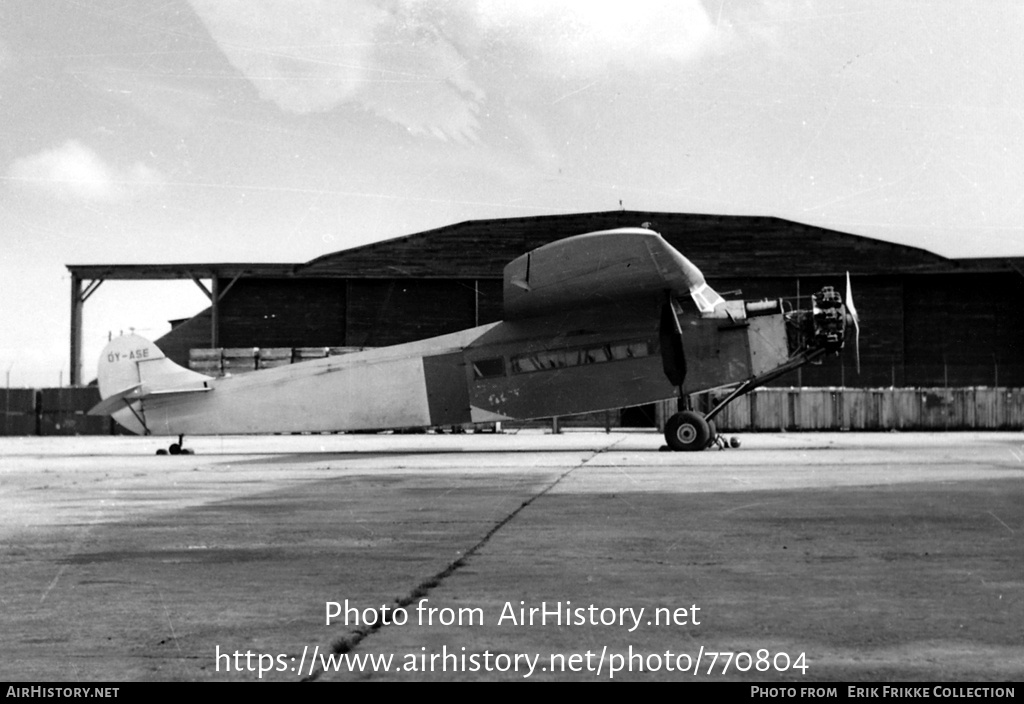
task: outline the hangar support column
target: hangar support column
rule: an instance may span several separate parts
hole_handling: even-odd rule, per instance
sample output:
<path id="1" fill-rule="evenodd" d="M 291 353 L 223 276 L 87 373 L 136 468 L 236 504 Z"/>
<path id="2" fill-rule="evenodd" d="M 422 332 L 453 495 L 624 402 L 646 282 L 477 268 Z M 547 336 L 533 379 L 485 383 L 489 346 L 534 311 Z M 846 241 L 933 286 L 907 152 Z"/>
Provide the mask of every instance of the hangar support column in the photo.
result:
<path id="1" fill-rule="evenodd" d="M 80 382 L 82 334 L 82 316 L 83 302 L 81 298 L 81 287 L 82 283 L 78 276 L 72 273 L 71 278 L 70 352 L 69 379 L 70 386 L 78 386 Z"/>
<path id="2" fill-rule="evenodd" d="M 221 289 L 218 270 L 209 271 L 210 286 L 208 290 L 200 278 L 200 273 L 193 273 L 192 278 L 195 284 L 200 288 L 210 301 L 211 323 L 210 348 L 219 348 L 220 318 L 219 304 L 236 282 L 240 279 L 244 272 L 240 272 L 234 276 L 227 286 Z"/>
<path id="3" fill-rule="evenodd" d="M 71 272 L 70 350 L 69 371 L 69 385 L 73 387 L 82 385 L 81 373 L 82 335 L 83 310 L 85 301 L 97 290 L 104 280 L 98 278 L 90 281 L 83 292 L 83 280 L 76 273 Z"/>
<path id="4" fill-rule="evenodd" d="M 220 291 L 219 278 L 215 271 L 211 279 L 211 289 L 210 293 L 211 305 L 211 348 L 219 348 L 219 333 L 220 327 L 219 304 L 221 295 Z"/>

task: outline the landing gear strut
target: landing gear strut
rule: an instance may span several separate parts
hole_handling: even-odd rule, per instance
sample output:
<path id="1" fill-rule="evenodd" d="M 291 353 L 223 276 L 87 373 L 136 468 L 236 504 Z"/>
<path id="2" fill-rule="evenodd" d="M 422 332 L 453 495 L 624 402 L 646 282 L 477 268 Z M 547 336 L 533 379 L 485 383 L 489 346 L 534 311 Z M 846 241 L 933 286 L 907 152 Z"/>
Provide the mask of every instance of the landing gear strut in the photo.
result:
<path id="1" fill-rule="evenodd" d="M 178 442 L 172 444 L 166 449 L 160 449 L 156 451 L 156 455 L 190 455 L 194 454 L 194 450 L 183 448 L 183 441 L 184 435 L 178 435 Z"/>
<path id="2" fill-rule="evenodd" d="M 669 449 L 675 451 L 696 451 L 706 449 L 713 444 L 723 449 L 727 446 L 735 448 L 739 446 L 739 441 L 733 438 L 727 441 L 716 433 L 712 419 L 720 413 L 726 406 L 737 398 L 774 379 L 825 354 L 824 347 L 798 353 L 784 364 L 769 372 L 749 379 L 741 383 L 723 400 L 716 405 L 706 416 L 691 410 L 683 410 L 673 415 L 666 423 L 665 434 Z M 684 397 L 682 389 L 680 389 L 680 400 Z"/>

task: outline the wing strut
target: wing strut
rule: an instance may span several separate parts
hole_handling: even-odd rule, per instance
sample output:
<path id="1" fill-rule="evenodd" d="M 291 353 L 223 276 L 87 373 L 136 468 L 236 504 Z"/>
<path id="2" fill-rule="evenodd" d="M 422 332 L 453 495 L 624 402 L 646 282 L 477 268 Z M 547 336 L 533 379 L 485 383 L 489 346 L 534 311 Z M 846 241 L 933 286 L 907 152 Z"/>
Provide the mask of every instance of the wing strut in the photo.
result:
<path id="1" fill-rule="evenodd" d="M 134 409 L 134 403 L 126 402 L 126 406 L 132 413 L 142 426 L 144 430 L 144 435 L 150 435 L 152 434 L 143 416 Z"/>
<path id="2" fill-rule="evenodd" d="M 826 353 L 825 348 L 818 348 L 813 350 L 801 352 L 779 367 L 759 376 L 752 377 L 743 382 L 731 393 L 714 407 L 704 418 L 709 421 L 719 414 L 727 405 L 737 398 L 783 375 L 820 357 Z"/>
<path id="3" fill-rule="evenodd" d="M 662 307 L 659 329 L 659 341 L 661 349 L 663 371 L 668 379 L 679 391 L 679 398 L 683 398 L 682 386 L 685 380 L 687 369 L 682 337 L 682 329 L 677 316 L 670 290 L 665 294 L 665 300 Z"/>

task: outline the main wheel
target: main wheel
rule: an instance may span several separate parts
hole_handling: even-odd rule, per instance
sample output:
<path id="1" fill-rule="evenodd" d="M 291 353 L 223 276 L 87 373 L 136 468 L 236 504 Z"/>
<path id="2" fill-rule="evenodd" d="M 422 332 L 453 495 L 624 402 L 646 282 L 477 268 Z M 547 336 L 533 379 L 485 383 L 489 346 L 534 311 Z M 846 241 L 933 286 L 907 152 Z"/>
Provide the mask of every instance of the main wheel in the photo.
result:
<path id="1" fill-rule="evenodd" d="M 671 449 L 677 451 L 696 451 L 705 449 L 710 441 L 711 431 L 708 423 L 701 414 L 691 411 L 683 411 L 673 415 L 666 424 L 665 433 L 666 441 Z"/>

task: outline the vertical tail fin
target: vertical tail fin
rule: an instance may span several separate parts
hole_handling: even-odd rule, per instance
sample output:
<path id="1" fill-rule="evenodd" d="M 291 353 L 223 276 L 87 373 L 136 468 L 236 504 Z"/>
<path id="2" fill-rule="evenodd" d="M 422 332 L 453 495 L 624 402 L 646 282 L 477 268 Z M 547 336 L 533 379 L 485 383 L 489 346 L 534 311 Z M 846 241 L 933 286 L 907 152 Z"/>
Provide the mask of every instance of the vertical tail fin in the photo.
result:
<path id="1" fill-rule="evenodd" d="M 135 433 L 147 433 L 141 399 L 155 393 L 202 390 L 211 377 L 189 370 L 173 362 L 153 343 L 137 335 L 125 335 L 111 341 L 102 351 L 98 365 L 98 385 L 102 402 L 89 413 L 100 415 L 112 415 L 121 425 Z"/>

